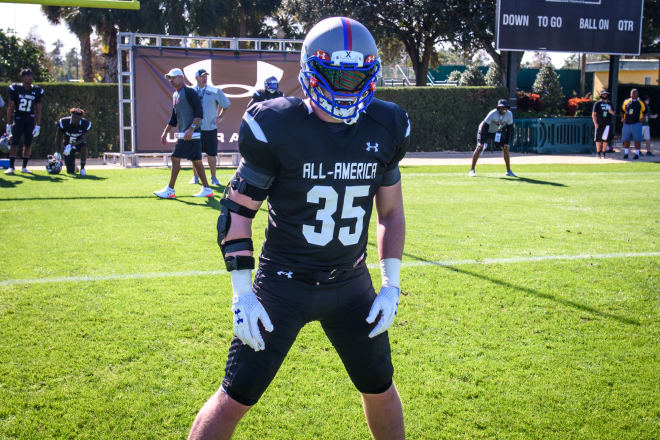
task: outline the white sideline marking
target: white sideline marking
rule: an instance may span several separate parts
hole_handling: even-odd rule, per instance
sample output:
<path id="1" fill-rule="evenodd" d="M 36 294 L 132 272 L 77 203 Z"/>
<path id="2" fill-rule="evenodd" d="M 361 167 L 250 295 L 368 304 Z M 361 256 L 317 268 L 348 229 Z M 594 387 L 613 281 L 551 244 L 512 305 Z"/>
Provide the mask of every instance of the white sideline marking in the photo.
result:
<path id="1" fill-rule="evenodd" d="M 638 253 L 615 253 L 571 255 L 555 255 L 485 259 L 479 260 L 474 259 L 434 261 L 410 261 L 402 263 L 402 267 L 435 266 L 447 267 L 465 265 L 476 265 L 499 264 L 560 260 L 608 259 L 623 258 L 660 256 L 660 252 L 640 252 Z M 63 282 L 81 282 L 127 280 L 180 277 L 199 276 L 222 275 L 228 274 L 225 270 L 207 271 L 162 272 L 148 273 L 123 274 L 96 276 L 59 277 L 28 279 L 17 279 L 0 281 L 0 286 L 27 284 L 54 283 Z M 379 264 L 369 264 L 367 268 L 372 269 L 380 268 Z"/>

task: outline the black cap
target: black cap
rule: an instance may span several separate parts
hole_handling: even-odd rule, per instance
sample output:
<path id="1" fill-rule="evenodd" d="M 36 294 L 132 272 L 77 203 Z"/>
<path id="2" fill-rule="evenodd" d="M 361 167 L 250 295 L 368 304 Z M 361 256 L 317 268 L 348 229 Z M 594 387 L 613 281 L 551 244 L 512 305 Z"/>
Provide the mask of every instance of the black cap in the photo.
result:
<path id="1" fill-rule="evenodd" d="M 203 67 L 196 72 L 195 77 L 198 77 L 204 75 L 209 75 L 209 74 Z"/>
<path id="2" fill-rule="evenodd" d="M 508 100 L 506 99 L 500 99 L 499 101 L 498 99 L 497 107 L 504 107 L 508 109 L 509 107 Z"/>
<path id="3" fill-rule="evenodd" d="M 29 76 L 33 75 L 33 73 L 31 69 L 27 68 L 21 70 L 20 75 L 21 77 L 25 76 Z"/>

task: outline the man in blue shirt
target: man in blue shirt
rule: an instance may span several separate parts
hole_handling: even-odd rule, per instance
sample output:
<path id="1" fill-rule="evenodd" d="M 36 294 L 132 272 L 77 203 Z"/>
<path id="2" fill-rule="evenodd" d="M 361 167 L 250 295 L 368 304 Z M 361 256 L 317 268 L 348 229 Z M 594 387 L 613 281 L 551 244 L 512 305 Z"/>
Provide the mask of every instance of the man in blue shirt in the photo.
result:
<path id="1" fill-rule="evenodd" d="M 199 69 L 195 76 L 197 84 L 194 88 L 201 100 L 203 111 L 203 117 L 201 121 L 201 136 L 202 152 L 206 153 L 211 175 L 211 183 L 214 185 L 220 185 L 216 175 L 218 144 L 218 137 L 217 125 L 221 121 L 224 109 L 230 107 L 230 101 L 220 89 L 207 84 L 209 73 L 204 69 Z M 190 183 L 195 184 L 199 183 L 199 178 L 196 169 L 193 168 L 194 176 Z"/>

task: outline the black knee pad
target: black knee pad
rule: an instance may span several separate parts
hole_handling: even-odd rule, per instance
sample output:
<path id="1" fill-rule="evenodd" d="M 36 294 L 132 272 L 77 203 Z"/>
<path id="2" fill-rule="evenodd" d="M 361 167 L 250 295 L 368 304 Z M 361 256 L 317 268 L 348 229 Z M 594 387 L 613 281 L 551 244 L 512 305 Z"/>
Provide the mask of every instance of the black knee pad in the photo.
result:
<path id="1" fill-rule="evenodd" d="M 64 156 L 64 161 L 66 166 L 67 172 L 71 174 L 75 173 L 75 156 L 72 151 L 72 153 L 67 156 Z"/>

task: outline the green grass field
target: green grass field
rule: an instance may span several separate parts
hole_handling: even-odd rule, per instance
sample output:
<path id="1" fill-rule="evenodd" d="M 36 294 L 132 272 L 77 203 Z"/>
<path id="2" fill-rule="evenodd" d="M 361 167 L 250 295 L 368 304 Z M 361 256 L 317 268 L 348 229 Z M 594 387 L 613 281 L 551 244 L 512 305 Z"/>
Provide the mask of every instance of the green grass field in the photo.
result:
<path id="1" fill-rule="evenodd" d="M 477 178 L 467 178 L 467 167 L 409 167 L 402 170 L 407 219 L 407 235 L 402 282 L 405 295 L 390 333 L 396 381 L 403 403 L 409 439 L 660 439 L 660 163 L 590 165 L 515 166 L 521 179 L 503 179 L 503 166 L 479 166 Z M 43 170 L 32 176 L 0 176 L 1 265 L 0 270 L 0 439 L 184 439 L 198 409 L 220 384 L 232 331 L 230 282 L 221 262 L 215 235 L 218 200 L 205 201 L 189 196 L 199 189 L 187 184 L 191 171 L 183 171 L 177 187 L 178 200 L 157 200 L 151 193 L 167 183 L 168 169 L 90 171 L 91 177 L 48 176 Z M 369 439 L 359 397 L 317 322 L 304 328 L 270 388 L 237 428 L 236 439 Z M 260 243 L 266 222 L 265 211 L 255 218 L 255 239 Z M 374 231 L 371 227 L 369 264 L 377 263 Z M 223 169 L 218 177 L 225 182 L 233 171 Z M 371 270 L 376 286 L 380 284 L 379 270 Z M 216 272 L 185 275 L 186 271 Z"/>

